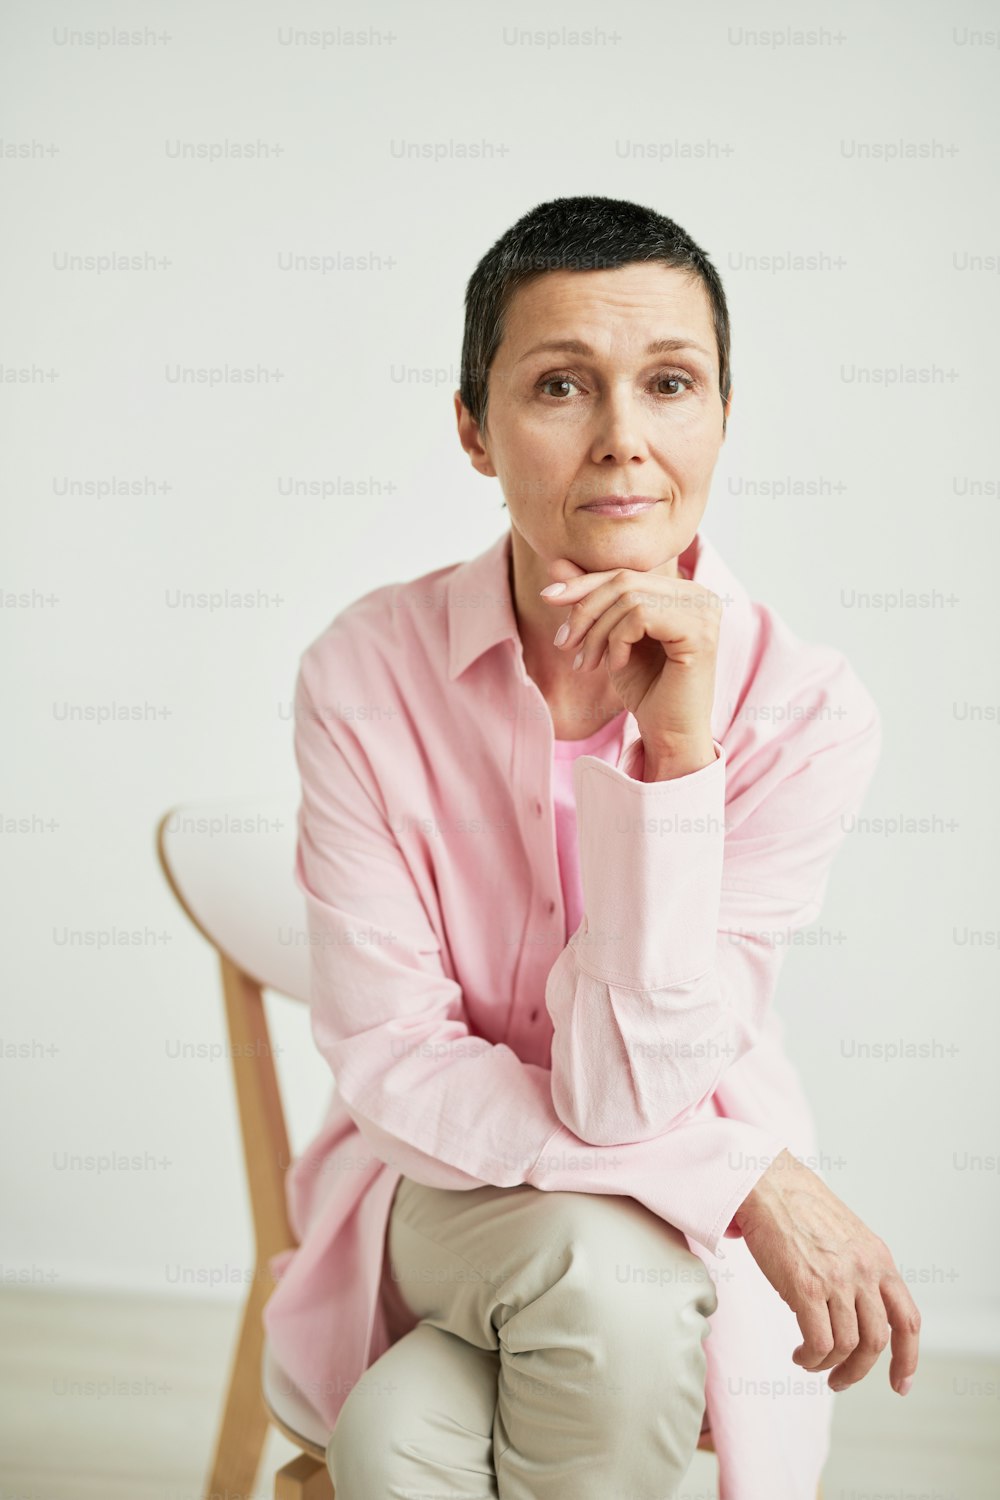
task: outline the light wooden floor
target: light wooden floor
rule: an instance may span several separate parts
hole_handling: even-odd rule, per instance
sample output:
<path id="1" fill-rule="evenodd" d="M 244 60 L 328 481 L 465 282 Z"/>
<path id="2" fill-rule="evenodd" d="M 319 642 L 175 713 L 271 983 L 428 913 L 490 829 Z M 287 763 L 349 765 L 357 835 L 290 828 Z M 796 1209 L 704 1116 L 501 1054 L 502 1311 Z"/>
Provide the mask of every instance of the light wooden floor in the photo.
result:
<path id="1" fill-rule="evenodd" d="M 0 1500 L 200 1500 L 239 1312 L 233 1305 L 7 1287 L 0 1298 Z M 1000 1484 L 1000 1362 L 924 1354 L 912 1394 L 902 1400 L 889 1389 L 886 1353 L 876 1370 L 859 1385 L 837 1398 L 833 1454 L 823 1477 L 827 1500 L 864 1500 L 873 1493 L 902 1500 L 997 1500 Z M 680 1500 L 716 1500 L 714 1457 L 698 1454 Z M 272 1500 L 271 1475 L 296 1450 L 272 1431 L 253 1500 Z"/>

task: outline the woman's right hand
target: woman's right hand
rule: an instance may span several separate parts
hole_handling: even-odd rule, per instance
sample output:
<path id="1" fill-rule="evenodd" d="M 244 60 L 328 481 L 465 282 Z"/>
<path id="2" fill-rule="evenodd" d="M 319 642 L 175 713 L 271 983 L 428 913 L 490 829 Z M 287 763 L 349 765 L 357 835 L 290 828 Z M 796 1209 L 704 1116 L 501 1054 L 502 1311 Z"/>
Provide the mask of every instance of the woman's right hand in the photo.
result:
<path id="1" fill-rule="evenodd" d="M 921 1317 L 884 1241 L 871 1231 L 817 1176 L 786 1149 L 779 1153 L 733 1218 L 768 1281 L 795 1313 L 805 1341 L 791 1356 L 803 1368 L 814 1372 L 832 1370 L 828 1384 L 832 1390 L 842 1390 L 865 1377 L 891 1339 L 890 1383 L 899 1394 L 906 1395 L 917 1367 Z"/>

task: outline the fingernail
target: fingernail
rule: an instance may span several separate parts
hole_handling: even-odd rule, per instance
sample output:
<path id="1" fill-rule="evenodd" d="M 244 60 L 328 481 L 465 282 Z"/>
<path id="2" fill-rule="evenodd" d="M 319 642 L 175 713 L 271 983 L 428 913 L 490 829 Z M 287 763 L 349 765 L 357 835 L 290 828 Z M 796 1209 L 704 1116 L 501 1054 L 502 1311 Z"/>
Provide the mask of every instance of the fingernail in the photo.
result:
<path id="1" fill-rule="evenodd" d="M 554 638 L 554 645 L 559 646 L 566 640 L 570 632 L 570 628 L 568 622 L 561 625 Z"/>
<path id="2" fill-rule="evenodd" d="M 582 649 L 578 653 L 573 662 L 573 669 L 575 670 L 579 668 L 584 658 L 584 653 Z"/>
<path id="3" fill-rule="evenodd" d="M 909 1392 L 913 1383 L 913 1377 L 909 1376 L 904 1378 L 899 1384 L 898 1391 L 901 1396 L 906 1396 Z"/>
<path id="4" fill-rule="evenodd" d="M 564 591 L 567 586 L 565 582 L 555 582 L 540 591 L 542 597 L 552 597 L 557 595 Z"/>

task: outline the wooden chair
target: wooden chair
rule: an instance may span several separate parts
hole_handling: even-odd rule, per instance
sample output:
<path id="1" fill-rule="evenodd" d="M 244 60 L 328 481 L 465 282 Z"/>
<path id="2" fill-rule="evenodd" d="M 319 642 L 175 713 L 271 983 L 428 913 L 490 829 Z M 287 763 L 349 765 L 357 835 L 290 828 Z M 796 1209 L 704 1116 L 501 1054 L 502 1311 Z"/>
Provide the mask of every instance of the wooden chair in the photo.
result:
<path id="1" fill-rule="evenodd" d="M 217 803 L 180 806 L 168 811 L 157 826 L 157 855 L 167 881 L 181 908 L 218 955 L 256 1248 L 255 1273 L 242 1316 L 205 1493 L 209 1500 L 245 1499 L 252 1493 L 271 1422 L 301 1451 L 275 1474 L 274 1500 L 336 1500 L 324 1457 L 330 1429 L 302 1392 L 295 1387 L 270 1350 L 262 1320 L 263 1309 L 276 1284 L 268 1268 L 270 1258 L 298 1244 L 288 1223 L 284 1179 L 290 1157 L 287 1131 L 263 999 L 264 989 L 309 1003 L 308 944 L 280 944 L 278 932 L 305 932 L 305 905 L 292 877 L 296 835 L 295 813 L 277 802 L 228 799 Z M 714 1454 L 710 1430 L 701 1437 L 697 1448 Z"/>
<path id="2" fill-rule="evenodd" d="M 302 1451 L 275 1475 L 274 1500 L 333 1500 L 333 1488 L 325 1461 L 328 1426 L 275 1361 L 266 1338 L 261 1314 L 275 1284 L 268 1265 L 270 1258 L 297 1244 L 287 1218 L 284 1175 L 291 1156 L 263 998 L 265 988 L 307 1003 L 309 986 L 308 947 L 278 942 L 280 930 L 304 931 L 305 906 L 292 878 L 296 818 L 286 807 L 270 802 L 229 801 L 173 808 L 159 821 L 156 842 L 160 864 L 180 907 L 217 952 L 255 1237 L 255 1269 L 230 1367 L 228 1386 L 205 1492 L 209 1498 L 248 1497 L 253 1491 L 270 1422 Z"/>

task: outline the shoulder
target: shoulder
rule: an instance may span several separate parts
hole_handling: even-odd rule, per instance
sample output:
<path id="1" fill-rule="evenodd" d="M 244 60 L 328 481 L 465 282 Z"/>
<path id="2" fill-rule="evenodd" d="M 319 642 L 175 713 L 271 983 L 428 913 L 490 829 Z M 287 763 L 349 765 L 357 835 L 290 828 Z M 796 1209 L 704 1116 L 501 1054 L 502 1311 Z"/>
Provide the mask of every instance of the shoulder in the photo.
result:
<path id="1" fill-rule="evenodd" d="M 713 587 L 729 594 L 733 602 L 722 631 L 729 629 L 729 641 L 720 648 L 720 676 L 717 686 L 717 712 L 726 753 L 728 797 L 760 791 L 792 776 L 800 776 L 803 786 L 818 787 L 821 800 L 852 801 L 869 781 L 881 752 L 882 728 L 879 708 L 861 670 L 834 644 L 804 637 L 774 604 L 755 597 L 714 555 Z"/>
<path id="2" fill-rule="evenodd" d="M 739 701 L 733 704 L 733 733 L 759 744 L 779 742 L 791 735 L 812 746 L 836 743 L 870 731 L 881 723 L 878 707 L 858 668 L 838 646 L 801 636 L 772 604 L 750 599 L 746 653 Z"/>
<path id="3" fill-rule="evenodd" d="M 406 581 L 386 583 L 364 593 L 344 606 L 303 650 L 299 659 L 299 678 L 315 701 L 334 692 L 347 697 L 396 695 L 405 689 L 414 674 L 426 673 L 429 663 L 442 658 L 442 643 L 447 641 L 447 579 L 459 564 L 453 563 Z"/>
<path id="4" fill-rule="evenodd" d="M 730 639 L 721 664 L 726 684 L 719 711 L 726 757 L 724 889 L 728 921 L 755 926 L 764 911 L 775 925 L 796 927 L 816 919 L 832 862 L 866 794 L 880 757 L 882 730 L 879 710 L 862 674 L 841 649 L 796 632 L 775 606 L 753 597 L 730 576 L 733 602 L 729 616 Z"/>

